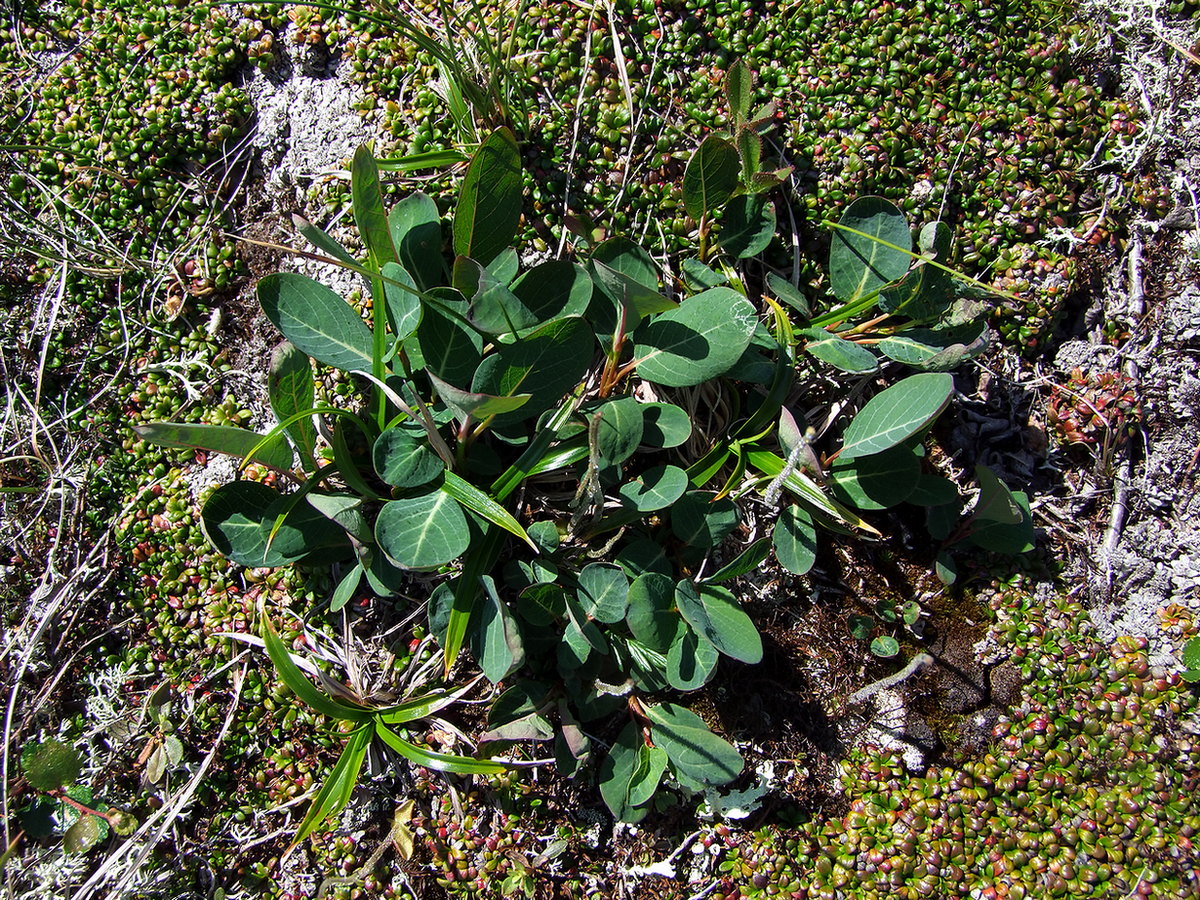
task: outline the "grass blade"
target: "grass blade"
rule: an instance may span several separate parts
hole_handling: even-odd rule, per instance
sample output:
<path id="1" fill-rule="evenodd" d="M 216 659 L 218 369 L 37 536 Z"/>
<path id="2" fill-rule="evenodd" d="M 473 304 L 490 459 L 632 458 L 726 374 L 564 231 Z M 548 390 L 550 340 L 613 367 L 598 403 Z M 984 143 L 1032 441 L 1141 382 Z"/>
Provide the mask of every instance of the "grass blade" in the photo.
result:
<path id="1" fill-rule="evenodd" d="M 519 538 L 536 551 L 536 546 L 520 524 L 511 513 L 489 496 L 454 473 L 446 471 L 441 490 L 456 500 L 464 507 Z"/>
<path id="2" fill-rule="evenodd" d="M 329 777 L 313 801 L 293 840 L 292 845 L 297 845 L 311 834 L 324 822 L 344 809 L 353 792 L 372 734 L 370 726 L 363 726 L 353 732 Z"/>
<path id="3" fill-rule="evenodd" d="M 287 649 L 273 628 L 265 611 L 260 609 L 262 638 L 268 654 L 280 677 L 298 698 L 318 712 L 334 719 L 364 722 L 370 720 L 373 714 L 369 709 L 334 699 L 315 687 L 293 662 Z"/>
<path id="4" fill-rule="evenodd" d="M 490 760 L 473 758 L 441 753 L 424 748 L 402 738 L 381 721 L 377 719 L 375 723 L 376 734 L 391 748 L 414 763 L 437 771 L 455 774 L 501 774 L 509 768 L 506 764 Z"/>

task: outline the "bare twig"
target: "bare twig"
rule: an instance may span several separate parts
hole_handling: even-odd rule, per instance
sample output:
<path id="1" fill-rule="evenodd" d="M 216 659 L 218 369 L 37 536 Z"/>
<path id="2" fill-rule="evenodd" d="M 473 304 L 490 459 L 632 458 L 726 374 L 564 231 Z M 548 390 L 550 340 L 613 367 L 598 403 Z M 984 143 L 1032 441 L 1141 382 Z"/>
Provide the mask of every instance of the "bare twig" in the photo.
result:
<path id="1" fill-rule="evenodd" d="M 934 662 L 934 657 L 927 653 L 917 653 L 905 667 L 898 672 L 880 679 L 860 689 L 850 696 L 848 702 L 852 704 L 864 702 L 881 691 L 899 684 L 921 669 Z"/>

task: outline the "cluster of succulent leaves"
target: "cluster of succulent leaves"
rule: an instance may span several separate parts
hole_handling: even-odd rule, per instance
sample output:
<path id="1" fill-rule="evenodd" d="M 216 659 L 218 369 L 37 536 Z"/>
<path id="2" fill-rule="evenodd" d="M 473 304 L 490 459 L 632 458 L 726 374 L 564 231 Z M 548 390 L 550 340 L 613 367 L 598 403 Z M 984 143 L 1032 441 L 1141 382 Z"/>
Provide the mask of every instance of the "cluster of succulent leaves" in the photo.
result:
<path id="1" fill-rule="evenodd" d="M 744 767 L 740 753 L 685 707 L 649 696 L 699 689 L 711 679 L 721 656 L 752 665 L 763 657 L 760 634 L 726 583 L 758 566 L 773 549 L 784 568 L 801 575 L 814 564 L 817 526 L 847 533 L 878 533 L 850 507 L 873 511 L 905 500 L 958 510 L 941 491 L 952 483 L 922 471 L 922 436 L 952 398 L 952 378 L 939 370 L 911 375 L 872 398 L 846 426 L 837 460 L 826 472 L 785 403 L 794 385 L 798 350 L 859 375 L 877 367 L 848 367 L 823 344 L 857 348 L 904 333 L 913 346 L 943 345 L 905 360 L 916 367 L 943 368 L 971 355 L 972 347 L 937 334 L 942 319 L 958 308 L 932 252 L 914 255 L 904 217 L 883 200 L 846 212 L 832 256 L 837 306 L 815 317 L 800 292 L 778 278 L 769 285 L 791 308 L 764 296 L 771 326 L 763 325 L 735 263 L 761 241 L 731 241 L 739 222 L 770 215 L 756 186 L 777 183 L 783 169 L 759 179 L 760 145 L 745 102 L 748 73 L 736 66 L 728 82 L 737 133 L 703 143 L 684 175 L 685 203 L 705 222 L 724 222 L 720 258 L 686 263 L 688 291 L 677 300 L 648 253 L 624 237 L 600 242 L 581 261 L 549 260 L 524 270 L 513 247 L 522 212 L 522 171 L 517 142 L 503 127 L 482 141 L 464 176 L 451 228 L 451 260 L 444 255 L 441 218 L 433 200 L 417 192 L 384 211 L 377 164 L 369 148 L 359 148 L 352 167 L 353 217 L 367 255 L 362 263 L 327 233 L 303 221 L 299 229 L 323 256 L 370 279 L 373 314 L 370 325 L 334 291 L 300 274 L 279 273 L 258 282 L 261 308 L 287 339 L 272 359 L 267 387 L 279 425 L 265 436 L 232 426 L 159 423 L 138 430 L 155 443 L 228 452 L 273 469 L 298 487 L 291 492 L 243 479 L 218 487 L 201 511 L 204 531 L 221 554 L 248 567 L 341 566 L 330 607 L 337 610 L 365 590 L 390 598 L 409 588 L 413 572 L 433 573 L 427 618 L 442 647 L 445 677 L 468 646 L 489 682 L 506 685 L 490 711 L 484 742 L 493 755 L 520 741 L 552 741 L 560 768 L 572 775 L 594 756 L 593 723 L 625 710 L 628 721 L 599 763 L 602 794 L 615 815 L 632 822 L 644 816 L 665 775 L 693 791 L 729 784 Z M 342 756 L 300 830 L 303 836 L 344 804 L 374 736 L 415 762 L 453 772 L 493 771 L 501 763 L 425 751 L 393 730 L 462 696 L 447 690 L 386 711 L 328 696 L 306 682 L 263 617 L 264 641 L 284 680 L 313 708 L 356 724 Z M 694 435 L 685 400 L 689 389 L 719 381 L 740 383 L 734 420 L 719 436 Z M 741 522 L 738 498 L 759 492 L 773 504 L 788 496 L 770 536 L 727 554 L 718 550 Z M 369 393 L 362 410 L 315 403 L 313 361 L 359 378 Z M 866 326 L 845 330 L 843 323 L 880 306 L 885 312 Z M 706 576 L 712 555 L 732 557 Z"/>

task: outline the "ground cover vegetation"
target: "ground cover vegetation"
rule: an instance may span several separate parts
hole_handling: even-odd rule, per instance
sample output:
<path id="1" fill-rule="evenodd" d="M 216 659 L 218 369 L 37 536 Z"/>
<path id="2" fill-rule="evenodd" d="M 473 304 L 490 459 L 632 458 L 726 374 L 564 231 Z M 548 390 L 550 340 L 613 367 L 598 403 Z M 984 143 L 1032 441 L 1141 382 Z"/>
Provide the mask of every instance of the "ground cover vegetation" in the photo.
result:
<path id="1" fill-rule="evenodd" d="M 1152 669 L 1136 640 L 1100 646 L 1080 605 L 1052 590 L 1053 562 L 1035 551 L 1030 497 L 991 468 L 952 458 L 939 417 L 956 397 L 954 372 L 994 344 L 1032 358 L 1053 338 L 1096 255 L 1122 242 L 1128 216 L 1162 217 L 1172 198 L 1136 165 L 1138 115 L 1089 70 L 1092 34 L 1067 8 L 983 3 L 543 4 L 346 9 L 323 4 L 165 5 L 72 2 L 53 9 L 13 8 L 3 38 L 5 369 L 6 676 L 5 883 L 12 896 L 281 896 L 580 895 L 599 886 L 682 896 L 938 896 L 974 888 L 1000 896 L 1179 896 L 1193 890 L 1195 748 L 1178 727 L 1196 705 L 1186 677 Z M 239 243 L 255 189 L 253 75 L 287 79 L 302 65 L 343 76 L 374 141 L 343 161 L 345 178 L 310 180 L 299 220 Z M 919 670 L 931 641 L 967 618 L 1021 666 L 1002 708 L 972 742 L 968 710 L 928 709 L 937 762 L 911 775 L 893 750 L 841 748 L 828 721 Z M 1130 384 L 1077 374 L 1053 389 L 1051 439 L 1103 459 L 1142 426 Z M 908 591 L 878 580 L 866 601 L 828 611 L 831 635 L 796 636 L 789 607 L 825 608 L 817 587 L 849 561 L 905 568 Z M 287 267 L 283 244 L 361 279 L 348 296 Z M 803 725 L 760 709 L 781 681 L 789 699 L 811 692 Z M 795 658 L 825 654 L 843 664 L 819 687 L 804 686 Z M 269 332 L 270 360 L 238 351 L 254 330 Z M 1182 645 L 1195 626 L 1180 610 L 1169 626 Z M 972 598 L 1000 577 L 1007 586 L 981 605 Z"/>

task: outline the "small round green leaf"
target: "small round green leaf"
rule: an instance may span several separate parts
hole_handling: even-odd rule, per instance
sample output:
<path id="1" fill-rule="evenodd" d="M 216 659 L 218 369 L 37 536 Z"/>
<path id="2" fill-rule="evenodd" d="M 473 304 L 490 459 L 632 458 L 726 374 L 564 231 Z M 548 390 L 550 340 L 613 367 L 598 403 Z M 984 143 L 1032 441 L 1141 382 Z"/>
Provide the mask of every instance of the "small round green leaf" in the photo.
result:
<path id="1" fill-rule="evenodd" d="M 640 748 L 644 745 L 640 732 L 635 723 L 630 722 L 625 727 L 611 747 L 609 753 L 601 763 L 599 769 L 599 785 L 602 797 L 612 813 L 618 820 L 633 823 L 645 817 L 647 808 L 631 803 L 630 794 L 640 759 Z"/>
<path id="2" fill-rule="evenodd" d="M 644 425 L 643 411 L 638 401 L 630 396 L 606 402 L 587 413 L 589 420 L 598 414 L 600 418 L 596 426 L 596 442 L 601 466 L 618 464 L 631 457 L 642 441 Z"/>
<path id="3" fill-rule="evenodd" d="M 884 658 L 890 658 L 896 656 L 899 652 L 899 644 L 894 637 L 887 635 L 880 635 L 871 642 L 870 649 L 872 653 L 876 656 Z"/>
<path id="4" fill-rule="evenodd" d="M 719 287 L 705 291 L 686 300 L 677 308 L 660 314 L 638 328 L 634 336 L 638 375 L 650 381 L 671 387 L 696 385 L 724 374 L 739 360 L 748 346 L 758 323 L 755 309 L 746 298 L 730 288 Z"/>
<path id="5" fill-rule="evenodd" d="M 929 473 L 922 473 L 917 480 L 912 492 L 907 498 L 907 502 L 916 506 L 927 507 L 941 506 L 954 503 L 959 500 L 958 488 L 953 482 L 942 476 Z"/>
<path id="6" fill-rule="evenodd" d="M 871 617 L 857 614 L 849 616 L 848 623 L 851 634 L 856 639 L 864 642 L 870 640 L 875 628 L 875 622 Z"/>
<path id="7" fill-rule="evenodd" d="M 740 160 L 736 147 L 729 141 L 711 133 L 701 144 L 687 164 L 683 181 L 683 196 L 686 212 L 694 219 L 699 220 L 706 214 L 714 211 L 728 201 L 737 188 L 740 165 Z"/>
<path id="8" fill-rule="evenodd" d="M 458 503 L 442 491 L 433 491 L 417 496 L 390 501 L 381 508 L 375 527 L 376 540 L 387 557 L 401 567 L 412 569 L 434 568 L 450 562 L 465 552 L 470 540 L 470 533 L 466 517 Z"/>
<path id="9" fill-rule="evenodd" d="M 580 604 L 586 614 L 599 621 L 608 624 L 618 622 L 625 618 L 627 608 L 630 584 L 626 575 L 618 566 L 598 563 L 588 565 L 581 570 L 578 577 L 580 588 L 579 598 Z"/>
<path id="10" fill-rule="evenodd" d="M 665 703 L 658 706 L 647 704 L 643 707 L 651 721 L 651 736 L 655 745 L 665 750 L 672 765 L 679 772 L 696 781 L 710 785 L 723 785 L 733 780 L 742 771 L 744 760 L 734 747 L 711 732 L 702 719 L 691 711 L 675 704 Z"/>
<path id="11" fill-rule="evenodd" d="M 731 499 L 725 498 L 714 500 L 715 493 L 695 491 L 684 494 L 671 509 L 671 523 L 673 534 L 690 547 L 705 550 L 715 547 L 737 526 L 739 519 L 738 509 Z"/>
<path id="12" fill-rule="evenodd" d="M 371 332 L 355 310 L 340 296 L 324 285 L 298 273 L 273 273 L 258 281 L 257 294 L 264 313 L 292 344 L 317 361 L 345 371 L 371 370 L 373 357 L 373 338 Z"/>
<path id="13" fill-rule="evenodd" d="M 620 487 L 618 493 L 622 500 L 640 512 L 649 512 L 665 508 L 676 502 L 685 492 L 689 483 L 687 473 L 681 468 L 669 465 L 651 468 Z"/>
<path id="14" fill-rule="evenodd" d="M 99 816 L 90 814 L 84 814 L 63 834 L 63 849 L 68 854 L 82 854 L 89 851 L 107 837 L 109 829 L 107 822 Z"/>
<path id="15" fill-rule="evenodd" d="M 670 577 L 673 571 L 673 565 L 667 558 L 663 547 L 657 542 L 644 538 L 632 541 L 618 552 L 615 561 L 633 578 L 652 572 Z"/>
<path id="16" fill-rule="evenodd" d="M 798 333 L 807 340 L 804 347 L 806 352 L 844 372 L 859 374 L 873 372 L 878 368 L 878 361 L 874 353 L 866 347 L 843 338 L 822 328 L 811 328 Z"/>
<path id="17" fill-rule="evenodd" d="M 577 264 L 561 260 L 550 260 L 536 266 L 525 273 L 512 285 L 511 291 L 535 316 L 538 323 L 569 315 L 581 315 L 585 313 L 593 293 L 593 283 L 585 268 Z"/>
<path id="18" fill-rule="evenodd" d="M 721 248 L 731 256 L 741 259 L 752 257 L 765 250 L 774 236 L 776 227 L 776 214 L 774 205 L 761 194 L 744 194 L 732 199 L 725 208 L 720 239 Z"/>
<path id="19" fill-rule="evenodd" d="M 557 550 L 561 542 L 561 535 L 555 522 L 548 520 L 531 523 L 526 530 L 530 538 L 535 543 L 540 553 L 549 554 Z"/>
<path id="20" fill-rule="evenodd" d="M 268 527 L 265 517 L 266 513 L 281 497 L 280 492 L 258 482 L 236 481 L 222 485 L 216 489 L 203 506 L 201 513 L 201 526 L 209 541 L 219 553 L 241 565 L 252 567 L 285 565 L 290 560 L 280 555 L 277 549 L 267 550 Z"/>
<path id="21" fill-rule="evenodd" d="M 400 427 L 394 427 L 383 432 L 375 442 L 373 448 L 373 461 L 377 473 L 384 482 L 398 488 L 411 488 L 426 484 L 438 477 L 444 469 L 444 463 L 429 447 L 426 443 Z"/>
<path id="22" fill-rule="evenodd" d="M 669 448 L 681 445 L 690 437 L 692 430 L 691 419 L 683 409 L 670 403 L 653 402 L 642 404 L 644 417 L 643 442 L 648 446 L 658 448 Z"/>
<path id="23" fill-rule="evenodd" d="M 1188 669 L 1195 670 L 1200 670 L 1200 637 L 1194 637 L 1187 642 L 1184 646 L 1182 656 L 1184 666 Z"/>
<path id="24" fill-rule="evenodd" d="M 854 230 L 833 229 L 830 251 L 830 280 L 833 294 L 845 303 L 867 296 L 887 284 L 904 277 L 913 259 L 906 251 L 912 250 L 912 237 L 904 214 L 891 202 L 879 196 L 866 196 L 853 201 L 846 209 L 840 221 L 841 226 Z"/>
<path id="25" fill-rule="evenodd" d="M 82 769 L 82 762 L 76 750 L 57 738 L 50 738 L 27 749 L 22 755 L 22 765 L 31 786 L 39 791 L 53 791 L 75 781 Z"/>
<path id="26" fill-rule="evenodd" d="M 416 283 L 406 269 L 396 262 L 388 262 L 383 265 L 381 274 L 388 280 L 383 282 L 387 317 L 394 337 L 398 340 L 405 340 L 415 333 L 421 321 L 422 309 L 420 297 L 416 292 Z M 412 290 L 407 290 L 399 285 L 406 285 Z"/>
<path id="27" fill-rule="evenodd" d="M 486 265 L 510 245 L 518 230 L 522 204 L 522 173 L 519 147 L 512 131 L 502 128 L 489 135 L 481 144 L 472 158 L 462 183 L 453 223 L 453 248 L 456 255 L 466 256 Z"/>

